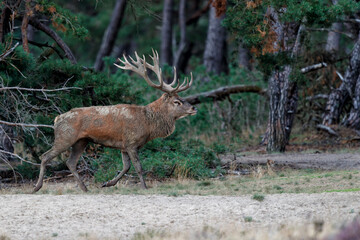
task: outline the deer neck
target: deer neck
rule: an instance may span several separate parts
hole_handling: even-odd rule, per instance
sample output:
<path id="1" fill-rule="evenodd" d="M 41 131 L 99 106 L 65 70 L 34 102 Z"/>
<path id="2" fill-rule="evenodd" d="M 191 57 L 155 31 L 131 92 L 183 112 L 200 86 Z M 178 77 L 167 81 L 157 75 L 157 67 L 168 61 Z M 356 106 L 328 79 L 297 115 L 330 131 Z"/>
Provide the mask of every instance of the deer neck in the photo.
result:
<path id="1" fill-rule="evenodd" d="M 157 101 L 156 101 L 146 106 L 145 105 L 146 113 L 146 117 L 148 121 L 150 133 L 150 139 L 153 139 L 161 137 L 163 138 L 168 136 L 172 134 L 174 132 L 175 128 L 175 118 L 169 115 L 168 111 L 166 111 L 162 105 Z"/>

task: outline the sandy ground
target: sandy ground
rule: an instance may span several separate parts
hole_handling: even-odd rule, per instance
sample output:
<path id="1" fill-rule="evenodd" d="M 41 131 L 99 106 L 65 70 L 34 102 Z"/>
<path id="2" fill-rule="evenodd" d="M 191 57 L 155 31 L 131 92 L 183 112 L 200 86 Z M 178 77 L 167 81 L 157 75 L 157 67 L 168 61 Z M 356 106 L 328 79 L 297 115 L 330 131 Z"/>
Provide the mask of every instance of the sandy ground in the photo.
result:
<path id="1" fill-rule="evenodd" d="M 320 220 L 340 223 L 344 221 L 350 220 L 359 215 L 360 209 L 360 193 L 355 191 L 350 193 L 293 194 L 282 194 L 266 195 L 265 200 L 261 202 L 254 200 L 249 196 L 232 197 L 228 196 L 189 196 L 171 197 L 155 195 L 93 195 L 89 194 L 69 195 L 32 195 L 20 194 L 0 195 L 0 234 L 15 239 L 131 239 L 136 232 L 144 232 L 148 229 L 164 231 L 192 231 L 208 226 L 217 228 L 230 225 L 245 229 L 285 224 L 311 223 Z M 245 222 L 244 217 L 252 217 L 253 222 Z"/>

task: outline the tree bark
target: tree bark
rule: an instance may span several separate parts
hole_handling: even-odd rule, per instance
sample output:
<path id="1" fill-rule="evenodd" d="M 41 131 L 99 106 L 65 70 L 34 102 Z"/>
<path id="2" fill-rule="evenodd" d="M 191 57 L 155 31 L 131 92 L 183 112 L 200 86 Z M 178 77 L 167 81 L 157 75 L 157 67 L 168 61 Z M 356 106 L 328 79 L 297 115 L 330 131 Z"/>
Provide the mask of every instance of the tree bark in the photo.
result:
<path id="1" fill-rule="evenodd" d="M 275 70 L 269 81 L 270 109 L 269 110 L 269 121 L 267 133 L 265 135 L 267 139 L 267 152 L 284 152 L 287 144 L 288 144 L 297 107 L 298 95 L 297 83 L 290 83 L 290 79 L 289 79 L 292 69 L 291 65 L 285 65 L 282 70 Z M 300 47 L 300 37 L 303 26 L 298 24 L 290 23 L 282 24 L 277 12 L 271 7 L 268 12 L 271 16 L 273 20 L 272 28 L 275 33 L 277 38 L 274 42 L 274 49 L 278 49 L 278 52 L 285 50 L 288 51 L 292 50 L 291 56 L 294 57 L 298 54 Z"/>
<path id="2" fill-rule="evenodd" d="M 245 69 L 251 70 L 251 65 L 250 61 L 251 57 L 250 53 L 248 49 L 243 47 L 243 46 L 240 42 L 238 49 L 238 62 L 240 67 L 247 68 Z"/>
<path id="3" fill-rule="evenodd" d="M 76 59 L 71 50 L 66 44 L 58 35 L 58 34 L 49 27 L 40 22 L 39 20 L 33 17 L 32 16 L 29 20 L 29 23 L 33 26 L 39 30 L 43 31 L 45 33 L 49 36 L 54 39 L 54 40 L 58 45 L 65 53 L 65 56 L 69 59 L 71 63 L 75 64 L 77 63 Z"/>
<path id="4" fill-rule="evenodd" d="M 351 58 L 342 83 L 339 88 L 334 90 L 329 96 L 325 111 L 323 118 L 323 124 L 326 125 L 334 124 L 338 123 L 341 114 L 345 103 L 349 97 L 352 99 L 353 105 L 349 117 L 344 124 L 350 127 L 359 128 L 357 119 L 360 115 L 359 111 L 360 111 L 359 103 L 360 97 L 360 85 L 359 81 L 360 67 L 360 34 L 359 34 L 353 50 Z"/>
<path id="5" fill-rule="evenodd" d="M 186 0 L 180 0 L 179 5 L 179 19 L 180 35 L 180 39 L 178 47 L 174 60 L 174 66 L 181 71 L 184 72 L 185 68 L 184 66 L 181 66 L 184 69 L 180 69 L 180 65 L 181 61 L 183 64 L 182 58 L 187 49 L 186 48 L 188 44 L 187 45 L 186 28 Z"/>
<path id="6" fill-rule="evenodd" d="M 346 102 L 349 98 L 349 95 L 344 83 L 342 83 L 339 88 L 336 89 L 331 92 L 327 101 L 323 117 L 323 125 L 327 125 L 326 126 L 339 123 L 340 115 Z"/>
<path id="7" fill-rule="evenodd" d="M 345 123 L 346 126 L 356 129 L 360 129 L 360 76 L 358 76 L 356 83 L 354 94 L 352 100 L 353 105 L 350 111 L 350 114 L 348 118 Z"/>
<path id="8" fill-rule="evenodd" d="M 12 153 L 14 152 L 14 148 L 12 143 L 13 133 L 13 129 L 10 127 L 6 125 L 0 124 L 0 150 L 4 150 L 4 151 Z M 8 161 L 12 160 L 12 156 L 7 154 L 0 153 L 0 161 L 1 159 L 10 160 Z"/>
<path id="9" fill-rule="evenodd" d="M 228 72 L 228 68 L 226 60 L 226 32 L 225 28 L 221 24 L 221 23 L 225 16 L 224 13 L 222 16 L 216 17 L 216 10 L 214 6 L 210 6 L 209 17 L 209 24 L 206 42 L 203 60 L 206 68 L 207 72 L 214 72 L 215 74 L 219 74 L 223 72 Z"/>
<path id="10" fill-rule="evenodd" d="M 333 56 L 331 56 L 332 60 L 336 60 L 336 56 L 339 51 L 340 42 L 340 38 L 341 34 L 338 32 L 341 32 L 342 28 L 342 23 L 336 22 L 334 23 L 333 23 L 331 27 L 332 31 L 331 30 L 328 34 L 327 41 L 326 45 L 325 50 Z M 333 4 L 336 5 L 338 1 L 336 0 L 332 0 Z"/>
<path id="11" fill-rule="evenodd" d="M 288 94 L 289 84 L 289 76 L 291 72 L 291 67 L 286 65 L 283 71 L 275 71 L 269 81 L 270 108 L 269 111 L 269 129 L 267 145 L 267 152 L 273 152 L 275 151 L 280 152 L 284 152 L 286 145 L 288 141 L 287 136 L 290 136 L 289 130 L 286 130 L 287 123 L 286 118 L 286 106 Z"/>
<path id="12" fill-rule="evenodd" d="M 25 52 L 30 53 L 28 42 L 28 36 L 27 31 L 29 20 L 30 10 L 30 0 L 26 0 L 25 5 L 25 11 L 23 17 L 21 26 L 22 44 L 23 48 Z"/>
<path id="13" fill-rule="evenodd" d="M 352 55 L 349 66 L 345 74 L 344 79 L 344 83 L 350 96 L 352 100 L 352 107 L 350 111 L 350 115 L 349 116 L 344 123 L 344 125 L 356 129 L 360 129 L 360 32 L 358 38 L 353 50 Z"/>
<path id="14" fill-rule="evenodd" d="M 3 43 L 4 41 L 5 34 L 10 31 L 9 27 L 9 23 L 11 11 L 10 10 L 8 7 L 4 6 L 4 8 L 2 10 L 0 20 L 0 42 Z"/>
<path id="15" fill-rule="evenodd" d="M 328 33 L 328 34 L 326 46 L 325 50 L 330 53 L 336 55 L 339 51 L 340 42 L 340 38 L 341 34 L 339 33 L 342 29 L 342 24 L 340 23 L 333 23 L 331 29 L 333 30 Z M 337 56 L 334 56 L 334 60 L 335 58 Z"/>
<path id="16" fill-rule="evenodd" d="M 104 34 L 100 48 L 95 61 L 94 67 L 95 71 L 100 71 L 103 69 L 104 65 L 103 58 L 110 55 L 113 49 L 118 33 L 119 30 L 123 19 L 127 1 L 125 0 L 117 0 L 111 18 L 110 22 Z"/>
<path id="17" fill-rule="evenodd" d="M 168 64 L 168 65 L 172 65 L 173 61 L 172 50 L 172 42 L 173 14 L 173 0 L 164 0 L 164 4 L 162 20 L 161 37 L 161 50 L 160 61 L 161 65 Z"/>
<path id="18" fill-rule="evenodd" d="M 298 86 L 296 82 L 291 82 L 289 85 L 288 94 L 286 103 L 285 108 L 285 131 L 286 145 L 288 145 L 293 124 L 298 105 Z"/>

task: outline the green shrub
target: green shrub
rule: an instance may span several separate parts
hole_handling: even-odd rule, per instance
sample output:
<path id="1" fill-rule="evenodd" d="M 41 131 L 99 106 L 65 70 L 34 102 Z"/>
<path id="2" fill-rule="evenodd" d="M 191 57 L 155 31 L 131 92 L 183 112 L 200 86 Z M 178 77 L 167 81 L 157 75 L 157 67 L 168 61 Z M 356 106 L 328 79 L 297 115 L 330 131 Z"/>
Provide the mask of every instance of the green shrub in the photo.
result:
<path id="1" fill-rule="evenodd" d="M 265 199 L 265 196 L 261 194 L 254 194 L 252 198 L 253 199 L 261 202 L 262 201 Z"/>
<path id="2" fill-rule="evenodd" d="M 146 176 L 160 180 L 171 177 L 198 179 L 203 179 L 216 176 L 222 171 L 220 167 L 220 162 L 211 149 L 205 147 L 203 143 L 197 140 L 190 140 L 184 143 L 179 137 L 177 133 L 165 139 L 156 139 L 146 144 L 144 148 L 140 150 L 139 157 L 142 164 L 143 170 Z M 116 175 L 118 171 L 121 171 L 123 166 L 121 158 L 121 151 L 112 149 L 106 148 L 104 152 L 98 160 L 92 162 L 92 166 L 96 170 L 95 177 L 95 181 L 102 182 L 111 179 Z M 132 166 L 129 171 L 130 174 L 137 175 L 133 167 Z"/>

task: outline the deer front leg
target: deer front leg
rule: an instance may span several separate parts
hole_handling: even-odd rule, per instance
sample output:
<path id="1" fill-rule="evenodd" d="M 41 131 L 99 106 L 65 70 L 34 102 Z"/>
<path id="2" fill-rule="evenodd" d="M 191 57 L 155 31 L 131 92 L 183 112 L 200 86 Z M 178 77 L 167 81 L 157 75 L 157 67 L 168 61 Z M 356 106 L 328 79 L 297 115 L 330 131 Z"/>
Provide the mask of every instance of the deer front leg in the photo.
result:
<path id="1" fill-rule="evenodd" d="M 146 189 L 147 188 L 144 180 L 143 175 L 141 164 L 139 160 L 138 154 L 137 150 L 130 150 L 132 151 L 128 151 L 129 156 L 139 177 L 140 179 L 141 184 L 142 188 Z"/>
<path id="2" fill-rule="evenodd" d="M 106 182 L 101 186 L 104 187 L 108 187 L 113 186 L 120 180 L 122 176 L 128 172 L 131 166 L 131 164 L 129 156 L 126 152 L 122 152 L 123 169 L 115 178 L 110 181 Z"/>

